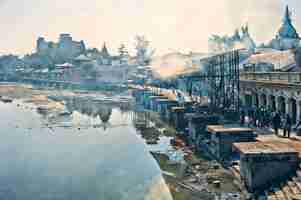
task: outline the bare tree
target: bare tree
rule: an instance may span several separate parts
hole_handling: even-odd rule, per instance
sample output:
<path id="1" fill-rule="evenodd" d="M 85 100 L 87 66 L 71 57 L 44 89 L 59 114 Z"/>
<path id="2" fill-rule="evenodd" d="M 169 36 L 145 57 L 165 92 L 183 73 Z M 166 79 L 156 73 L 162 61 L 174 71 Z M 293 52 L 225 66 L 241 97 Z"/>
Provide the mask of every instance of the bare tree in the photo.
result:
<path id="1" fill-rule="evenodd" d="M 128 51 L 127 50 L 125 45 L 123 44 L 122 43 L 118 49 L 119 56 L 122 58 L 128 57 L 129 55 Z"/>
<path id="2" fill-rule="evenodd" d="M 140 65 L 144 66 L 149 64 L 153 55 L 154 55 L 155 50 L 150 48 L 150 41 L 148 41 L 144 35 L 137 35 L 135 38 L 135 45 L 137 61 L 137 64 Z"/>
<path id="3" fill-rule="evenodd" d="M 127 49 L 125 45 L 123 44 L 122 43 L 118 49 L 120 59 L 122 64 L 127 63 L 129 56 L 128 50 Z"/>

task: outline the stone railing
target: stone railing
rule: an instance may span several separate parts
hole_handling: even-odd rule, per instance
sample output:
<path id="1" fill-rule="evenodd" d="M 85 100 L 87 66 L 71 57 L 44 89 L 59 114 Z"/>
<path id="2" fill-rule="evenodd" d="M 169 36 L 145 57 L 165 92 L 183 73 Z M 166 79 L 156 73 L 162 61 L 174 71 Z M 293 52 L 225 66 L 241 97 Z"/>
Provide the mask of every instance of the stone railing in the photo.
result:
<path id="1" fill-rule="evenodd" d="M 244 72 L 240 74 L 240 79 L 241 81 L 245 80 L 260 81 L 278 81 L 292 83 L 301 83 L 301 72 Z"/>

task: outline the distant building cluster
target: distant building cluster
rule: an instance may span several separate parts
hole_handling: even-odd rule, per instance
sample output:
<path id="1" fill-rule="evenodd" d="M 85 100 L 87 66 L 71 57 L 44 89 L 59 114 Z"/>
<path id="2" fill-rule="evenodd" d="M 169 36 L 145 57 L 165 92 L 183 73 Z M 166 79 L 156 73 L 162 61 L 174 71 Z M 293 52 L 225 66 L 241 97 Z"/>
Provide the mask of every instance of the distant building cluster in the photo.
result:
<path id="1" fill-rule="evenodd" d="M 111 55 L 105 43 L 100 50 L 96 48 L 88 49 L 83 40 L 79 41 L 75 41 L 70 34 L 62 33 L 59 37 L 58 42 L 47 41 L 42 36 L 37 39 L 35 52 L 31 54 L 26 55 L 22 58 L 12 55 L 0 56 L 0 69 L 1 73 L 9 74 L 11 76 L 17 76 L 30 78 L 49 79 L 72 81 L 109 82 L 114 82 L 118 83 L 127 81 L 130 65 L 130 58 L 124 45 L 119 50 L 119 55 Z"/>
<path id="2" fill-rule="evenodd" d="M 118 50 L 118 55 L 112 55 L 109 51 L 105 42 L 101 48 L 87 48 L 84 40 L 78 41 L 74 40 L 70 34 L 64 33 L 60 34 L 57 42 L 48 41 L 43 37 L 39 37 L 36 42 L 35 52 L 27 55 L 21 58 L 17 56 L 11 55 L 0 56 L 0 72 L 10 74 L 19 73 L 23 71 L 34 71 L 38 74 L 43 73 L 47 74 L 54 72 L 57 74 L 62 74 L 68 71 L 68 73 L 77 71 L 77 77 L 89 79 L 95 79 L 100 78 L 107 81 L 113 79 L 111 74 L 118 74 L 116 81 L 125 79 L 123 75 L 129 73 L 129 66 L 136 66 L 136 72 L 132 73 L 131 79 L 135 80 L 139 79 L 145 81 L 150 75 L 150 74 L 163 77 L 172 76 L 177 74 L 190 73 L 197 71 L 206 71 L 205 66 L 207 62 L 207 58 L 214 54 L 220 53 L 237 49 L 244 49 L 244 51 L 240 51 L 240 68 L 246 71 L 260 71 L 264 72 L 269 71 L 301 71 L 301 67 L 296 63 L 296 51 L 300 55 L 297 59 L 301 60 L 301 52 L 294 49 L 301 47 L 301 39 L 293 23 L 291 11 L 286 7 L 281 25 L 275 36 L 267 44 L 256 45 L 250 33 L 248 24 L 244 25 L 240 29 L 236 29 L 232 36 L 226 36 L 212 35 L 209 39 L 208 43 L 209 47 L 209 53 L 204 53 L 192 52 L 188 54 L 178 52 L 174 52 L 161 56 L 151 58 L 154 52 L 149 46 L 149 42 L 142 36 L 136 38 L 136 47 L 137 53 L 134 58 L 129 55 L 125 46 L 122 44 Z"/>
<path id="3" fill-rule="evenodd" d="M 59 55 L 63 55 L 62 57 L 66 58 L 64 59 L 72 58 L 81 54 L 85 52 L 86 48 L 85 44 L 83 40 L 79 41 L 74 41 L 70 34 L 60 34 L 58 43 L 51 42 L 47 42 L 44 37 L 39 37 L 37 41 L 36 53 L 40 55 L 49 55 L 49 56 L 54 58 Z"/>
<path id="4" fill-rule="evenodd" d="M 255 53 L 251 55 L 245 60 L 241 63 L 243 67 L 244 71 L 259 72 L 281 71 L 288 72 L 297 72 L 301 71 L 301 67 L 297 66 L 296 57 L 296 53 L 295 49 L 301 48 L 301 39 L 293 24 L 291 17 L 291 12 L 287 6 L 285 10 L 284 16 L 280 27 L 275 36 L 268 44 L 263 44 L 256 48 Z"/>
<path id="5" fill-rule="evenodd" d="M 209 39 L 209 48 L 210 52 L 223 52 L 228 51 L 234 49 L 246 49 L 253 53 L 257 47 L 254 41 L 250 35 L 248 25 L 242 27 L 240 32 L 238 28 L 232 36 L 226 36 L 212 35 Z M 292 49 L 300 46 L 300 37 L 295 28 L 293 24 L 291 16 L 291 12 L 287 5 L 285 12 L 283 20 L 280 28 L 276 34 L 275 38 L 266 44 L 259 45 L 259 48 L 269 48 L 282 51 Z"/>
<path id="6" fill-rule="evenodd" d="M 229 51 L 235 49 L 246 49 L 250 51 L 250 52 L 254 52 L 256 45 L 254 41 L 250 35 L 248 25 L 241 27 L 241 32 L 237 29 L 233 35 L 231 36 L 224 36 L 212 35 L 209 39 L 209 50 L 214 53 L 219 52 L 224 52 Z"/>

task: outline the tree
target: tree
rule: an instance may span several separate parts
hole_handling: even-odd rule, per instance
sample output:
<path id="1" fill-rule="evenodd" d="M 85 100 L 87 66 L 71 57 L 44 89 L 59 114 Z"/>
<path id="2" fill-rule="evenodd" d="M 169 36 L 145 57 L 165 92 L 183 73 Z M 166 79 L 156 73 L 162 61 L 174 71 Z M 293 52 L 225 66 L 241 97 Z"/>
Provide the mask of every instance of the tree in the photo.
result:
<path id="1" fill-rule="evenodd" d="M 118 48 L 119 56 L 122 64 L 123 63 L 127 63 L 127 62 L 129 56 L 129 54 L 124 44 L 120 44 L 122 45 Z"/>
<path id="2" fill-rule="evenodd" d="M 83 64 L 81 70 L 81 75 L 85 77 L 94 78 L 92 79 L 96 78 L 97 71 L 96 70 L 93 64 L 89 63 L 85 63 L 87 64 Z"/>
<path id="3" fill-rule="evenodd" d="M 125 58 L 128 57 L 129 54 L 124 44 L 121 44 L 119 48 L 118 49 L 119 55 L 121 58 Z"/>
<path id="4" fill-rule="evenodd" d="M 135 46 L 136 52 L 137 64 L 140 65 L 144 66 L 149 64 L 153 55 L 155 51 L 154 50 L 150 48 L 150 43 L 146 38 L 144 35 L 137 35 L 135 38 Z"/>

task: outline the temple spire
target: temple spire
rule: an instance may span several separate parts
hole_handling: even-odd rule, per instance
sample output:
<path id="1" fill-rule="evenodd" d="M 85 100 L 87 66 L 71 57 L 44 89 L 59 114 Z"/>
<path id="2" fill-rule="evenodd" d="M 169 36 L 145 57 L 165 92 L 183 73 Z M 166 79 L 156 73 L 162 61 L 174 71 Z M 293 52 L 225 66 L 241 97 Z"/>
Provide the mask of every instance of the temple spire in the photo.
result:
<path id="1" fill-rule="evenodd" d="M 291 15 L 291 13 L 288 6 L 286 6 L 285 15 L 284 13 L 283 23 L 278 32 L 278 37 L 281 38 L 286 38 L 295 39 L 299 38 L 299 36 L 292 22 Z"/>
<path id="2" fill-rule="evenodd" d="M 249 34 L 249 26 L 248 21 L 245 26 L 245 30 L 246 34 Z"/>
<path id="3" fill-rule="evenodd" d="M 103 56 L 109 56 L 109 53 L 106 46 L 106 43 L 104 42 L 101 52 Z"/>
<path id="4" fill-rule="evenodd" d="M 288 4 L 286 7 L 285 14 L 283 21 L 285 23 L 289 23 L 290 25 L 292 21 L 291 20 L 291 13 L 289 9 L 289 8 Z"/>

